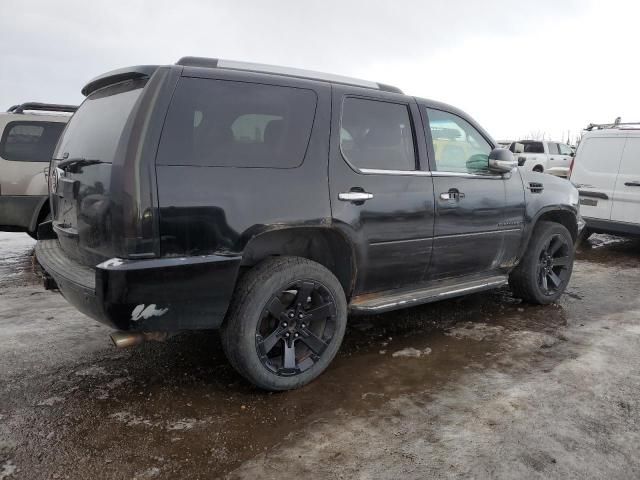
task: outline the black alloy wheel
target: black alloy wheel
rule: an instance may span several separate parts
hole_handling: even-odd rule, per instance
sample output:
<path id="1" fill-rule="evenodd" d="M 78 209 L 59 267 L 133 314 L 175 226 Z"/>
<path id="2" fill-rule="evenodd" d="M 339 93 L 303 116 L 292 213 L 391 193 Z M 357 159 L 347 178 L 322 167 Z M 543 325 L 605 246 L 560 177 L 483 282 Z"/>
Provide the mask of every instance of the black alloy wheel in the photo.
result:
<path id="1" fill-rule="evenodd" d="M 272 296 L 262 313 L 256 334 L 256 346 L 259 357 L 264 367 L 280 376 L 290 376 L 302 373 L 318 362 L 332 341 L 336 327 L 336 304 L 329 290 L 319 282 L 311 280 L 301 280 Z"/>
<path id="2" fill-rule="evenodd" d="M 574 238 L 566 227 L 558 222 L 546 221 L 539 221 L 534 230 L 522 258 L 517 266 L 509 275 L 509 284 L 515 296 L 534 304 L 548 304 L 558 300 L 565 290 L 569 282 L 572 272 L 575 253 Z"/>
<path id="3" fill-rule="evenodd" d="M 239 281 L 221 330 L 222 345 L 231 364 L 238 372 L 258 387 L 273 391 L 291 390 L 303 386 L 316 378 L 326 369 L 338 352 L 345 333 L 347 320 L 347 301 L 343 286 L 333 273 L 319 263 L 301 257 L 274 257 L 265 260 L 245 273 Z"/>
<path id="4" fill-rule="evenodd" d="M 565 237 L 559 234 L 555 234 L 550 237 L 539 254 L 538 269 L 538 284 L 543 293 L 550 296 L 556 295 L 558 291 L 563 291 L 570 276 L 571 271 L 569 267 L 573 261 L 570 255 L 571 246 Z"/>

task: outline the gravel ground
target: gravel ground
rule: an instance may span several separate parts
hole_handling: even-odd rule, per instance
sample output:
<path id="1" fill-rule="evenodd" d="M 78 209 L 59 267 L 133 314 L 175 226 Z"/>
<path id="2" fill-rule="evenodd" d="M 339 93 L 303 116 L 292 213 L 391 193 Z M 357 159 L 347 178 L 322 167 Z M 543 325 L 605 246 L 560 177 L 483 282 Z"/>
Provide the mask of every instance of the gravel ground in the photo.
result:
<path id="1" fill-rule="evenodd" d="M 277 394 L 262 393 L 246 383 L 225 362 L 216 332 L 178 335 L 165 343 L 148 343 L 136 349 L 117 351 L 109 344 L 108 329 L 73 310 L 58 293 L 43 291 L 31 265 L 32 240 L 24 234 L 0 234 L 0 479 L 173 478 L 405 478 L 640 478 L 640 241 L 595 235 L 579 252 L 571 285 L 558 303 L 544 308 L 522 304 L 505 289 L 374 317 L 352 318 L 339 356 L 321 378 L 299 391 Z"/>

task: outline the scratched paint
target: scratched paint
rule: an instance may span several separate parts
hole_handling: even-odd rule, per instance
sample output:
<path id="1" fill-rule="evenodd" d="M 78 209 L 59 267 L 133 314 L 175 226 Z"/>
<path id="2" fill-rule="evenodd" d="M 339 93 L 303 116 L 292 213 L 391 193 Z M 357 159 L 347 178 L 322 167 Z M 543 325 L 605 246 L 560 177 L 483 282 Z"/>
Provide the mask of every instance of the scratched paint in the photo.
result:
<path id="1" fill-rule="evenodd" d="M 157 308 L 155 304 L 151 304 L 146 307 L 144 303 L 136 306 L 132 312 L 131 316 L 131 320 L 136 321 L 143 319 L 147 319 L 153 317 L 158 317 L 163 315 L 170 309 L 166 308 Z"/>

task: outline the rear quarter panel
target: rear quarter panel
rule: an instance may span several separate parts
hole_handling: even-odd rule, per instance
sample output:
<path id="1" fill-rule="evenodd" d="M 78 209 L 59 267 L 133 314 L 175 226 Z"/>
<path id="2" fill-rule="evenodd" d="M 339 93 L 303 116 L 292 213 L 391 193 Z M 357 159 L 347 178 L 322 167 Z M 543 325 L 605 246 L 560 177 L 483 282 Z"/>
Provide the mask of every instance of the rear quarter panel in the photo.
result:
<path id="1" fill-rule="evenodd" d="M 328 151 L 330 127 L 330 86 L 321 83 L 312 88 L 306 82 L 303 87 L 314 89 L 317 95 L 317 106 L 311 135 L 304 162 L 297 168 L 272 168 L 156 165 L 162 256 L 180 256 L 214 254 L 240 254 L 252 238 L 268 230 L 292 226 L 328 225 L 331 220 L 328 180 Z M 211 77 L 235 80 L 232 73 L 220 70 L 211 73 Z M 274 79 L 271 84 L 287 86 L 287 80 Z M 263 76 L 256 76 L 256 80 L 266 83 Z"/>

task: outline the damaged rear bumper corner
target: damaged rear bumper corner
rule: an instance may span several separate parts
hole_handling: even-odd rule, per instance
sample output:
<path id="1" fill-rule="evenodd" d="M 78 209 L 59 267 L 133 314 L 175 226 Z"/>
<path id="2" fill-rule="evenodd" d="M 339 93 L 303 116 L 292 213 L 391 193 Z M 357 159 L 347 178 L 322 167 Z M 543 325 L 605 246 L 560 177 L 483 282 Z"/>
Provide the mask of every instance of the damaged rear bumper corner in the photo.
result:
<path id="1" fill-rule="evenodd" d="M 216 329 L 222 323 L 232 296 L 240 264 L 240 257 L 234 256 L 208 255 L 193 257 L 167 258 L 138 260 L 110 259 L 93 268 L 79 264 L 65 255 L 57 240 L 38 241 L 36 252 L 37 259 L 47 274 L 53 278 L 63 296 L 80 311 L 90 317 L 115 329 L 127 331 L 172 331 L 192 329 Z"/>

